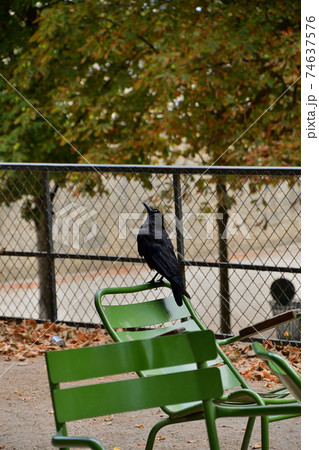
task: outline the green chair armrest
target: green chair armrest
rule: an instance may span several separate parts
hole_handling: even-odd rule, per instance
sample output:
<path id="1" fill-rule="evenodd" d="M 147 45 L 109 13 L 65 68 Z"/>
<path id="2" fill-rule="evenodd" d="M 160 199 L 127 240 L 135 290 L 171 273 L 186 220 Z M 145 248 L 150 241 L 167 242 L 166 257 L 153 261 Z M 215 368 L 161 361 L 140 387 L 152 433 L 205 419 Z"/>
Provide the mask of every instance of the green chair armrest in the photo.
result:
<path id="1" fill-rule="evenodd" d="M 279 379 L 282 383 L 291 393 L 297 400 L 299 403 L 301 400 L 301 377 L 285 359 L 279 354 L 267 351 L 260 343 L 254 342 L 252 346 L 257 356 L 266 362 L 272 371 Z"/>
<path id="2" fill-rule="evenodd" d="M 239 341 L 239 340 L 247 338 L 265 331 L 301 318 L 301 314 L 299 310 L 292 310 L 279 314 L 273 317 L 257 323 L 246 327 L 240 330 L 238 335 L 232 336 L 228 338 L 219 341 L 219 345 L 224 345 Z"/>
<path id="3" fill-rule="evenodd" d="M 241 339 L 245 338 L 266 330 L 274 328 L 278 326 L 298 319 L 298 310 L 291 310 L 280 314 L 273 317 L 244 328 L 239 331 L 240 340 Z"/>

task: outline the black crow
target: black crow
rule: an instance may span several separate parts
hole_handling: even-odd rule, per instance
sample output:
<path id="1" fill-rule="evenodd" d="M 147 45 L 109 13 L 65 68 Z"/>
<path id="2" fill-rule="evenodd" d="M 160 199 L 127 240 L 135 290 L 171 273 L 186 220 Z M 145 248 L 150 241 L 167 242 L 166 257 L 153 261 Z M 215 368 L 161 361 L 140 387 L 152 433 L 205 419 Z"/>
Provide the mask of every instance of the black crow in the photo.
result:
<path id="1" fill-rule="evenodd" d="M 151 207 L 146 203 L 142 202 L 148 212 L 148 217 L 140 229 L 137 238 L 138 251 L 140 256 L 143 257 L 151 269 L 157 272 L 151 281 L 153 282 L 159 274 L 170 282 L 176 303 L 180 306 L 183 304 L 182 295 L 183 294 L 190 298 L 189 294 L 186 292 L 184 283 L 172 243 L 164 227 L 164 223 L 163 216 L 160 211 Z"/>

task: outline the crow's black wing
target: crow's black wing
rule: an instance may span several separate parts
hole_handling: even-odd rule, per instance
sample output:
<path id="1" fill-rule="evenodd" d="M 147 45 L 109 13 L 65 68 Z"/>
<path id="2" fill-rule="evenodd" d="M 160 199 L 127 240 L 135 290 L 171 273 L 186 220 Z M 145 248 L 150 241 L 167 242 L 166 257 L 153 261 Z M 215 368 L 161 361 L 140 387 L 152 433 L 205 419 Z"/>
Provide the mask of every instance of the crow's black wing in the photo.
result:
<path id="1" fill-rule="evenodd" d="M 137 244 L 138 252 L 141 257 L 145 257 L 144 256 L 146 252 L 146 245 L 145 238 L 147 237 L 139 233 L 137 237 Z"/>
<path id="2" fill-rule="evenodd" d="M 172 245 L 164 245 L 156 246 L 153 256 L 153 262 L 156 266 L 156 270 L 162 275 L 169 280 L 176 278 L 177 283 L 179 278 L 181 279 L 180 268 Z"/>
<path id="3" fill-rule="evenodd" d="M 154 252 L 154 245 L 152 240 L 149 236 L 140 234 L 137 236 L 137 240 L 138 252 L 141 257 L 144 257 L 145 260 L 151 269 L 157 269 L 153 266 L 152 261 L 153 260 L 152 256 Z"/>
<path id="4" fill-rule="evenodd" d="M 137 237 L 137 242 L 139 255 L 143 257 L 151 268 L 157 271 L 167 279 L 180 274 L 180 270 L 173 246 L 166 232 L 163 235 L 162 239 L 154 239 L 153 237 L 146 234 L 139 234 Z"/>

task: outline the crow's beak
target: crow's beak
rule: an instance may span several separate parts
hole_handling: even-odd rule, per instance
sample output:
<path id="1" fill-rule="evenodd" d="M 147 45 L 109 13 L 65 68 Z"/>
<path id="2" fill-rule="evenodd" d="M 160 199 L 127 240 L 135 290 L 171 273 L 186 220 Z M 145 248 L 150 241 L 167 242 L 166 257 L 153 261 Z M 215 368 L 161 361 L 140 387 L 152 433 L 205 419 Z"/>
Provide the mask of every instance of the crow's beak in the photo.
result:
<path id="1" fill-rule="evenodd" d="M 148 203 L 143 202 L 143 204 L 146 209 L 148 213 L 151 213 L 153 210 L 154 209 L 147 204 Z"/>

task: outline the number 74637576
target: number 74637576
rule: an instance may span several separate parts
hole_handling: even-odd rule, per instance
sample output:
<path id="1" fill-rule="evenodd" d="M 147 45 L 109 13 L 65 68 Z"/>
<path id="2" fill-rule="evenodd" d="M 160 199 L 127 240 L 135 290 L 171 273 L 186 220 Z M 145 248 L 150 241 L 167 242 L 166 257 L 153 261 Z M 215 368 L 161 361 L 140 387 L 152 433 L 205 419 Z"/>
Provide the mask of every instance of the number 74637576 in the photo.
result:
<path id="1" fill-rule="evenodd" d="M 315 43 L 315 16 L 310 16 L 306 18 L 306 39 L 305 43 L 306 49 L 306 68 L 308 69 L 306 72 L 306 77 L 315 77 L 315 74 L 313 72 L 315 69 L 316 54 Z"/>

